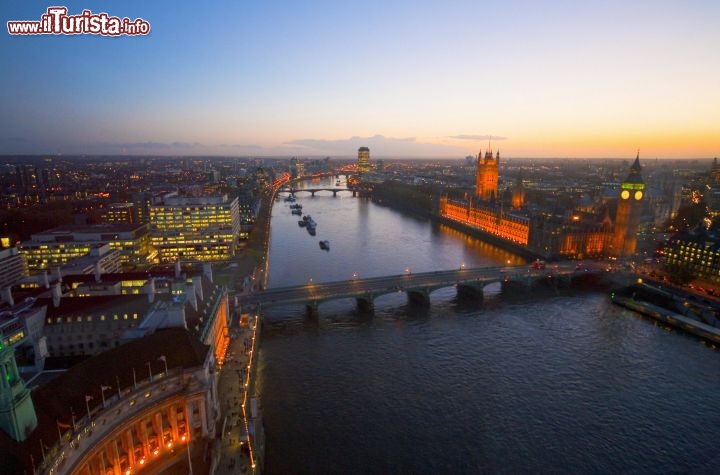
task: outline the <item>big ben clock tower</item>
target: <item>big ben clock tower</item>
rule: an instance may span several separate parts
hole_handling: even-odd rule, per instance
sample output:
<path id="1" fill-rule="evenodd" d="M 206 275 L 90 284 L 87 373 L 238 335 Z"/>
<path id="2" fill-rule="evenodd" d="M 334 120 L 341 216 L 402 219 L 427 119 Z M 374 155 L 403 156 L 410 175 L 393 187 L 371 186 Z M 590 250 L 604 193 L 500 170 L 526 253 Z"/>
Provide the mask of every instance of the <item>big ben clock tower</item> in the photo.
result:
<path id="1" fill-rule="evenodd" d="M 645 186 L 640 173 L 639 152 L 631 168 L 628 177 L 622 182 L 618 201 L 611 252 L 618 257 L 631 255 L 635 253 L 637 241 L 637 233 L 644 200 Z"/>

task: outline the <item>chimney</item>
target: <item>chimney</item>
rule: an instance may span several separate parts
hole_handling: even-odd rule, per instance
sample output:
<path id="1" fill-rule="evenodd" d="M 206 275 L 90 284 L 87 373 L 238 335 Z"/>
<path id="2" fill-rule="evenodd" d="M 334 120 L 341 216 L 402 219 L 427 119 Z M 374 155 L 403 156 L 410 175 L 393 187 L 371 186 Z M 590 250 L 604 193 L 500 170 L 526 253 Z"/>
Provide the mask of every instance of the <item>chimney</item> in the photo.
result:
<path id="1" fill-rule="evenodd" d="M 50 289 L 50 285 L 47 270 L 43 270 L 41 275 L 40 273 L 40 280 L 39 284 L 43 286 L 47 289 Z"/>
<path id="2" fill-rule="evenodd" d="M 62 296 L 62 291 L 60 282 L 56 282 L 52 288 L 53 306 L 55 307 L 59 307 L 61 298 Z"/>
<path id="3" fill-rule="evenodd" d="M 208 279 L 212 284 L 213 280 L 212 267 L 211 263 L 207 262 L 203 262 L 203 275 L 208 278 Z"/>
<path id="4" fill-rule="evenodd" d="M 175 264 L 175 277 L 176 279 L 180 279 L 181 275 L 181 264 L 179 260 L 177 260 Z"/>
<path id="5" fill-rule="evenodd" d="M 2 291 L 3 300 L 7 302 L 10 306 L 14 306 L 14 300 L 12 294 L 11 287 L 9 286 L 5 288 Z"/>
<path id="6" fill-rule="evenodd" d="M 185 294 L 188 302 L 194 309 L 196 312 L 198 309 L 198 302 L 197 297 L 195 291 L 195 286 L 191 284 L 186 285 Z"/>
<path id="7" fill-rule="evenodd" d="M 195 276 L 192 278 L 192 282 L 194 287 L 195 292 L 200 300 L 204 300 L 202 285 L 202 280 L 201 276 Z"/>
<path id="8" fill-rule="evenodd" d="M 97 283 L 100 283 L 101 281 L 102 268 L 100 263 L 99 261 L 95 263 L 94 273 L 95 275 L 95 279 Z"/>
<path id="9" fill-rule="evenodd" d="M 154 302 L 155 293 L 155 289 L 154 278 L 151 277 L 148 281 L 146 285 L 146 290 L 149 304 Z"/>

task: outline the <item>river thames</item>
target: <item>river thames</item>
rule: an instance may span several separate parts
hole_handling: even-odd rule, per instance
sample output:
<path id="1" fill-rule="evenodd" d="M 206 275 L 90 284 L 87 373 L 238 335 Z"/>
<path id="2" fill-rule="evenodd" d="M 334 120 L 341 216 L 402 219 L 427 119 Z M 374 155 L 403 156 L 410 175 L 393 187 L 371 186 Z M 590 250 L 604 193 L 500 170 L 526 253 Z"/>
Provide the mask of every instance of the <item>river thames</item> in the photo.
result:
<path id="1" fill-rule="evenodd" d="M 608 293 L 576 290 L 503 293 L 491 285 L 479 307 L 457 302 L 454 287 L 433 292 L 429 309 L 409 306 L 403 292 L 376 299 L 374 316 L 358 314 L 352 299 L 321 303 L 318 318 L 308 318 L 300 306 L 267 309 L 259 356 L 258 387 L 263 409 L 266 438 L 266 474 L 362 474 L 589 473 L 715 473 L 720 462 L 717 442 L 720 438 L 720 353 L 685 335 L 669 331 L 609 302 Z M 276 201 L 273 211 L 269 266 L 269 287 L 375 276 L 525 262 L 521 258 L 428 221 L 416 219 L 345 193 L 319 192 L 314 198 L 300 193 L 297 200 L 318 224 L 316 237 L 310 236 L 283 200 Z M 329 240 L 330 251 L 319 249 L 319 240 Z M 328 180 L 304 186 L 335 185 Z"/>

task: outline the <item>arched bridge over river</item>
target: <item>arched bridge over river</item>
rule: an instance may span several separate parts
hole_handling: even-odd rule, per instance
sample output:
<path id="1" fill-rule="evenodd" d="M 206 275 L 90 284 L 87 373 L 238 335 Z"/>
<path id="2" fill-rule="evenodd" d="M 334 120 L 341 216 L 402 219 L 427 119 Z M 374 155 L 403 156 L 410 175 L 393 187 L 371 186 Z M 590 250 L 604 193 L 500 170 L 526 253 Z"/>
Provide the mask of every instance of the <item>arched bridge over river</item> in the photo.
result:
<path id="1" fill-rule="evenodd" d="M 243 307 L 254 306 L 265 307 L 293 304 L 305 304 L 309 315 L 316 315 L 319 304 L 325 301 L 344 298 L 355 298 L 361 311 L 372 312 L 375 298 L 387 294 L 401 292 L 406 293 L 410 301 L 422 305 L 429 305 L 431 292 L 438 289 L 453 286 L 457 287 L 458 296 L 462 298 L 482 299 L 484 286 L 499 282 L 505 287 L 527 288 L 543 283 L 553 285 L 568 285 L 577 280 L 597 279 L 607 272 L 590 264 L 579 264 L 575 262 L 563 262 L 552 264 L 542 269 L 526 265 L 474 268 L 463 268 L 452 270 L 405 274 L 321 283 L 310 282 L 304 285 L 268 289 L 240 296 L 240 302 Z"/>
<path id="2" fill-rule="evenodd" d="M 338 193 L 343 192 L 351 192 L 355 197 L 356 193 L 356 190 L 350 188 L 344 187 L 318 187 L 314 188 L 281 188 L 278 192 L 279 194 L 286 193 L 290 195 L 294 195 L 303 192 L 307 192 L 314 196 L 316 192 L 323 191 L 328 191 L 333 193 L 333 196 L 337 196 Z"/>

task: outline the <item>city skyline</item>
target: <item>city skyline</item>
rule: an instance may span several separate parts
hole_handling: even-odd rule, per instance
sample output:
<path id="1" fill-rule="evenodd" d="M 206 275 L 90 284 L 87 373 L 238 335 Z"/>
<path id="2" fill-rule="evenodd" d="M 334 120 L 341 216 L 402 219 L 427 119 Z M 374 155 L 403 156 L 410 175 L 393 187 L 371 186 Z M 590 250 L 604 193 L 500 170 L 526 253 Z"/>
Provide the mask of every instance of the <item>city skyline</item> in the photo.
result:
<path id="1" fill-rule="evenodd" d="M 218 2 L 209 5 L 130 2 L 105 2 L 102 7 L 82 2 L 64 2 L 69 14 L 79 14 L 85 9 L 149 22 L 153 30 L 146 36 L 112 38 L 92 35 L 2 35 L 0 59 L 11 66 L 0 82 L 5 113 L 0 121 L 0 154 L 108 154 L 302 156 L 352 156 L 360 146 L 369 146 L 374 158 L 460 158 L 491 146 L 507 158 L 633 158 L 638 147 L 643 158 L 713 158 L 720 146 L 720 89 L 714 84 L 720 72 L 718 20 L 720 7 L 713 2 L 611 2 L 601 5 L 563 5 L 560 1 L 537 5 L 524 2 L 484 5 L 464 0 L 436 6 L 426 2 L 352 2 L 345 4 L 316 1 L 302 5 Z M 39 20 L 49 5 L 12 2 L 3 8 L 3 21 Z"/>

